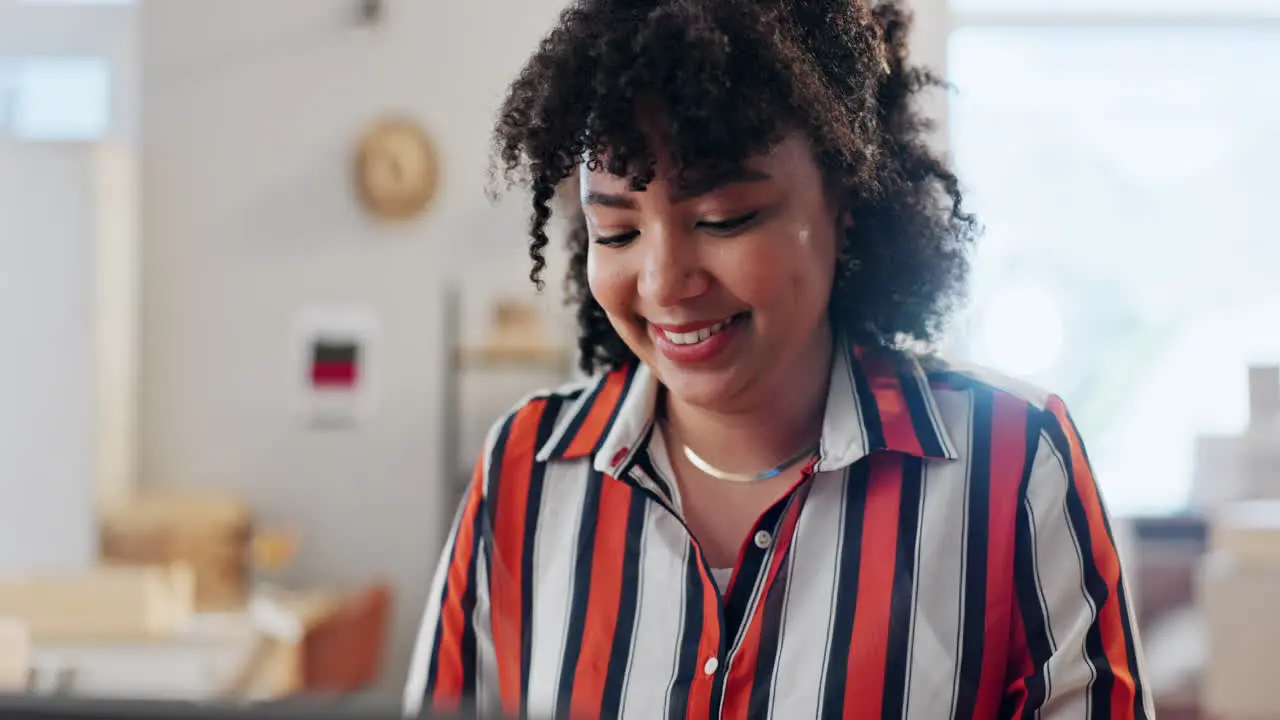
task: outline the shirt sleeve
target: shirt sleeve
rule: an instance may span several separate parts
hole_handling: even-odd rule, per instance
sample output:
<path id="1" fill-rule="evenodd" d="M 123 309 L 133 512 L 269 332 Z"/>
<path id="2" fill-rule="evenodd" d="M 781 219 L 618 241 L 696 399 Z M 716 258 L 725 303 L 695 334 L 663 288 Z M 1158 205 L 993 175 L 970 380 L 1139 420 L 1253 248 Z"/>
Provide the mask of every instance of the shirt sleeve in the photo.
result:
<path id="1" fill-rule="evenodd" d="M 1141 649 L 1124 576 L 1106 508 L 1081 441 L 1062 400 L 1051 396 L 1043 411 L 1038 412 L 1030 432 L 1036 451 L 1025 478 L 1017 520 L 1015 559 L 1015 610 L 1009 687 L 1006 696 L 1004 717 L 1037 717 L 1046 720 L 1072 720 L 1089 718 L 1140 719 L 1154 717 L 1152 700 L 1143 678 Z"/>
<path id="2" fill-rule="evenodd" d="M 482 539 L 485 513 L 485 460 L 482 456 L 453 521 L 446 545 L 432 582 L 404 690 L 403 711 L 408 718 L 427 710 L 454 711 L 460 708 L 486 704 L 482 696 L 486 687 L 495 686 L 485 676 L 490 674 L 493 649 L 487 569 L 486 546 Z"/>

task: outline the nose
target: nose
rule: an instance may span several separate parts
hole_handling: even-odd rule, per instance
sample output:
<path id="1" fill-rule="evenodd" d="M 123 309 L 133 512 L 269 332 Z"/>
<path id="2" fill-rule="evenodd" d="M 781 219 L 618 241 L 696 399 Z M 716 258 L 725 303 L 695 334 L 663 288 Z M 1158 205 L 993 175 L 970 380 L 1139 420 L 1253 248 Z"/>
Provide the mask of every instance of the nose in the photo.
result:
<path id="1" fill-rule="evenodd" d="M 666 307 L 675 305 L 705 293 L 710 285 L 710 278 L 700 260 L 696 240 L 684 233 L 666 228 L 649 234 L 650 242 L 646 244 L 644 264 L 639 284 L 639 292 L 642 297 L 658 306 Z"/>

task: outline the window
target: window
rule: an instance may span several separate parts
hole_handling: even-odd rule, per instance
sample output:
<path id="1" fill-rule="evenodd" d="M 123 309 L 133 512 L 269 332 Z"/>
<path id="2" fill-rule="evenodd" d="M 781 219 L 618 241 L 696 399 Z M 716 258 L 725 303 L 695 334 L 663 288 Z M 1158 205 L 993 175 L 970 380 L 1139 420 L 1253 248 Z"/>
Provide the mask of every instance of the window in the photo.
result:
<path id="1" fill-rule="evenodd" d="M 34 140 L 89 140 L 105 136 L 130 137 L 136 133 L 138 74 L 139 17 L 136 0 L 0 0 L 0 136 Z"/>
<path id="2" fill-rule="evenodd" d="M 111 101 L 109 69 L 103 59 L 90 57 L 44 57 L 34 58 L 0 59 L 0 132 L 29 140 L 75 140 L 97 138 L 107 132 L 111 113 Z"/>
<path id="3" fill-rule="evenodd" d="M 1280 69 L 1280 22 L 1259 22 L 1256 12 L 1280 10 L 1276 0 L 1106 0 L 1107 9 L 1128 12 L 1124 24 L 1109 25 L 1096 14 L 1105 3 L 1067 0 L 951 0 L 957 13 L 948 48 L 950 148 L 971 204 L 987 228 L 975 258 L 970 307 L 955 335 L 957 353 L 1063 394 L 1088 442 L 1100 481 L 1116 514 L 1184 510 L 1192 484 L 1196 437 L 1242 431 L 1247 418 L 1246 369 L 1251 362 L 1280 362 L 1280 332 L 1271 327 L 1280 311 L 1280 240 L 1273 215 L 1280 188 L 1274 167 L 1280 166 L 1280 83 L 1264 81 Z M 1162 22 L 1168 10 L 1203 13 L 1201 22 Z M 1088 23 L 1074 24 L 1067 10 L 1096 11 Z M 1040 9 L 1055 11 L 1053 23 L 1034 20 Z M 1001 18 L 1016 7 L 1023 21 Z"/>

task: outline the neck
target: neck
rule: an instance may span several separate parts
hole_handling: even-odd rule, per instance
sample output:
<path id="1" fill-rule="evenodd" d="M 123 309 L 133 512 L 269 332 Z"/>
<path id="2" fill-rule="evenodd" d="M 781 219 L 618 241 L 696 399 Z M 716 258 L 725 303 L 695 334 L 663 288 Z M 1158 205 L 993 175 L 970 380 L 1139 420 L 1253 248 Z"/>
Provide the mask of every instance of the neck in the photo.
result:
<path id="1" fill-rule="evenodd" d="M 759 472 L 774 466 L 813 442 L 820 436 L 828 389 L 834 342 L 825 324 L 809 346 L 796 355 L 793 362 L 780 364 L 772 376 L 764 377 L 731 406 L 712 408 L 688 404 L 668 393 L 664 393 L 668 431 L 709 463 L 722 470 L 733 472 Z"/>

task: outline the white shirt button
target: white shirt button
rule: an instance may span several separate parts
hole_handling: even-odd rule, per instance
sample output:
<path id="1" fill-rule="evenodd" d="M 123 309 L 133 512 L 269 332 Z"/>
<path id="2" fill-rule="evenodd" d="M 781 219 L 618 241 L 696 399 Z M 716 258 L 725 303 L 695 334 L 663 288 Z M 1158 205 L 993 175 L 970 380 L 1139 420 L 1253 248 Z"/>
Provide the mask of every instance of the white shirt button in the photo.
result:
<path id="1" fill-rule="evenodd" d="M 773 537 L 769 532 L 762 530 L 756 533 L 754 537 L 754 542 L 757 547 L 763 550 L 770 548 L 773 542 Z"/>
<path id="2" fill-rule="evenodd" d="M 710 657 L 706 662 L 704 666 L 704 671 L 706 675 L 710 676 L 715 674 L 719 666 L 718 659 L 715 657 Z"/>

